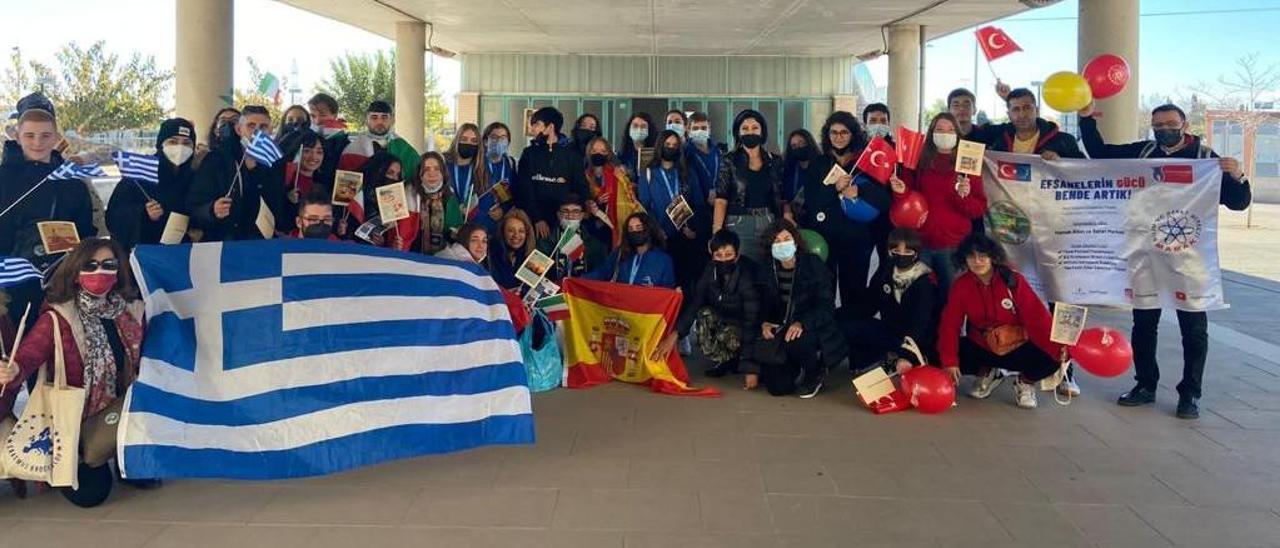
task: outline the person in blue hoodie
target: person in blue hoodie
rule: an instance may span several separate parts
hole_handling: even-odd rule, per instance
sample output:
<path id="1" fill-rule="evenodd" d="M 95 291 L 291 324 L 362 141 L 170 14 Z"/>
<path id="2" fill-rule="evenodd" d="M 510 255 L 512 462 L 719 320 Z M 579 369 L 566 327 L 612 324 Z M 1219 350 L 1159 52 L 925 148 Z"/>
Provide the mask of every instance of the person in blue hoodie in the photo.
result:
<path id="1" fill-rule="evenodd" d="M 636 188 L 639 201 L 656 220 L 663 232 L 675 264 L 677 281 L 681 287 L 686 287 L 700 274 L 706 262 L 706 243 L 709 237 L 706 229 L 699 230 L 709 219 L 703 218 L 708 211 L 705 203 L 691 187 L 688 167 L 683 154 L 684 150 L 680 136 L 674 130 L 664 130 L 659 136 L 653 160 L 640 172 Z M 695 214 L 678 228 L 667 213 L 667 208 L 679 198 L 683 198 Z"/>
<path id="2" fill-rule="evenodd" d="M 652 118 L 649 113 L 634 113 L 628 121 L 627 130 L 624 134 L 618 157 L 623 164 L 632 180 L 636 179 L 638 172 L 644 168 L 640 152 L 646 148 L 654 148 L 658 133 L 655 129 Z"/>
<path id="3" fill-rule="evenodd" d="M 677 286 L 672 259 L 662 248 L 665 244 L 664 234 L 656 221 L 647 214 L 637 212 L 628 217 L 626 223 L 626 235 L 621 246 L 611 254 L 601 266 L 587 275 L 588 279 L 636 285 L 670 288 Z"/>
<path id="4" fill-rule="evenodd" d="M 706 198 L 709 207 L 712 200 L 712 194 L 715 190 L 720 167 L 721 151 L 718 144 L 711 138 L 711 128 L 708 116 L 703 112 L 698 111 L 689 116 L 688 137 L 686 141 L 686 157 L 692 175 L 691 182 L 693 191 Z"/>

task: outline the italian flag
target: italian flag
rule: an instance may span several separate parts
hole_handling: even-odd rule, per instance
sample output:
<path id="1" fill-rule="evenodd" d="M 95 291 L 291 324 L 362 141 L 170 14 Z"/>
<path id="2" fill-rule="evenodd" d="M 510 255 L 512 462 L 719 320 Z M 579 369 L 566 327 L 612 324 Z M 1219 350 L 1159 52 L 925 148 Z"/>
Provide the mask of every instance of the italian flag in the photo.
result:
<path id="1" fill-rule="evenodd" d="M 556 246 L 557 250 L 572 261 L 577 262 L 585 255 L 585 245 L 577 229 L 572 230 L 566 230 L 562 235 Z"/>
<path id="2" fill-rule="evenodd" d="M 562 287 L 572 321 L 566 323 L 565 353 L 569 364 L 567 386 L 571 388 L 586 388 L 616 380 L 648 386 L 652 391 L 665 394 L 715 397 L 721 394 L 714 388 L 694 388 L 689 383 L 687 370 L 678 352 L 672 351 L 665 360 L 653 360 L 650 356 L 663 337 L 673 329 L 682 299 L 681 293 L 674 290 L 570 278 L 566 278 Z"/>
<path id="3" fill-rule="evenodd" d="M 535 307 L 543 312 L 552 321 L 557 321 L 568 320 L 570 316 L 568 305 L 564 294 L 558 294 L 535 301 Z"/>

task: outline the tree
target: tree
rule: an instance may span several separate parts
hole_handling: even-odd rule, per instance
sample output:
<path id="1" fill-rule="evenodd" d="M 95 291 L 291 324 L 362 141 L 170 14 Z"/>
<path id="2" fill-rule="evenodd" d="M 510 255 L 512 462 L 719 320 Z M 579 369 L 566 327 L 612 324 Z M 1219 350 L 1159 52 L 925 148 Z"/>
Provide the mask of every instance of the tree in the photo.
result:
<path id="1" fill-rule="evenodd" d="M 98 41 L 86 49 L 73 42 L 66 44 L 55 55 L 59 65 L 56 71 L 36 61 L 24 63 L 19 48 L 14 48 L 5 74 L 3 98 L 10 102 L 32 91 L 41 91 L 53 101 L 60 127 L 80 133 L 130 128 L 154 128 L 165 117 L 166 110 L 161 103 L 161 97 L 172 81 L 173 72 L 158 70 L 153 57 L 143 57 L 135 52 L 125 61 L 115 54 L 107 52 L 103 41 Z"/>
<path id="2" fill-rule="evenodd" d="M 339 102 L 339 111 L 347 118 L 349 127 L 362 127 L 364 114 L 370 102 L 380 99 L 395 103 L 395 53 L 390 51 L 380 51 L 365 55 L 349 53 L 341 57 L 330 60 L 331 75 L 316 86 L 316 91 L 330 94 Z M 450 110 L 439 90 L 438 81 L 433 75 L 429 75 L 423 90 L 425 102 L 424 123 L 428 129 L 444 128 Z"/>

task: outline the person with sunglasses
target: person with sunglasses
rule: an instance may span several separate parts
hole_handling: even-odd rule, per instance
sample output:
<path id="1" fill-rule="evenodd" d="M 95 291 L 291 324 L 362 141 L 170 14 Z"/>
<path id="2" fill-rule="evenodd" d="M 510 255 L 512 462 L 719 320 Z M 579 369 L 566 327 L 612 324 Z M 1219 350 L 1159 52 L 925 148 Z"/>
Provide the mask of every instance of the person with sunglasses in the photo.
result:
<path id="1" fill-rule="evenodd" d="M 50 278 L 44 305 L 34 326 L 24 337 L 15 351 L 14 367 L 0 367 L 0 382 L 9 388 L 0 397 L 0 413 L 11 413 L 18 387 L 43 364 L 54 362 L 55 344 L 62 345 L 68 385 L 85 388 L 84 416 L 89 417 L 107 408 L 115 399 L 123 396 L 138 374 L 143 333 L 143 307 L 124 259 L 126 253 L 117 241 L 91 237 L 83 241 L 65 257 Z M 95 467 L 80 463 L 78 473 L 79 489 L 61 488 L 62 494 L 76 506 L 93 507 L 105 501 L 112 488 L 114 474 L 108 462 Z M 54 321 L 58 322 L 62 337 L 56 341 L 54 336 Z"/>

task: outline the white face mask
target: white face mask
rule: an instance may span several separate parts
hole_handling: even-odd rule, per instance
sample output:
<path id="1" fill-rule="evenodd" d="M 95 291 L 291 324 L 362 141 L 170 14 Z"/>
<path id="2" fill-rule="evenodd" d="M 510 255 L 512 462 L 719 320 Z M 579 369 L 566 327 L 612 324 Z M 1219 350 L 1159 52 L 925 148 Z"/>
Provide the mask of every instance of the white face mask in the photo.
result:
<path id="1" fill-rule="evenodd" d="M 581 221 L 580 219 L 560 219 L 560 223 L 561 227 L 565 230 L 573 230 L 577 229 L 580 225 Z"/>
<path id="2" fill-rule="evenodd" d="M 429 194 L 434 194 L 438 192 L 443 188 L 444 184 L 443 178 L 434 183 L 424 180 L 423 182 L 424 190 Z"/>
<path id="3" fill-rule="evenodd" d="M 951 133 L 933 133 L 932 141 L 936 148 L 940 150 L 950 150 L 955 148 L 958 140 L 958 135 Z"/>
<path id="4" fill-rule="evenodd" d="M 705 129 L 699 129 L 695 130 L 690 130 L 690 139 L 696 143 L 701 144 L 705 144 L 709 141 L 710 135 L 710 131 Z"/>
<path id="5" fill-rule="evenodd" d="M 667 123 L 666 129 L 674 132 L 683 138 L 685 133 L 685 128 L 684 124 L 677 122 Z"/>
<path id="6" fill-rule="evenodd" d="M 642 128 L 634 127 L 630 129 L 629 134 L 632 140 L 633 141 L 638 143 L 643 141 L 647 139 L 649 133 L 647 128 Z"/>
<path id="7" fill-rule="evenodd" d="M 887 137 L 890 135 L 890 127 L 886 124 L 869 124 L 867 127 L 868 134 L 872 139 L 876 136 Z"/>
<path id="8" fill-rule="evenodd" d="M 162 147 L 162 151 L 165 156 L 173 165 L 177 166 L 182 164 L 188 160 L 193 154 L 193 148 L 187 145 L 166 143 Z"/>

